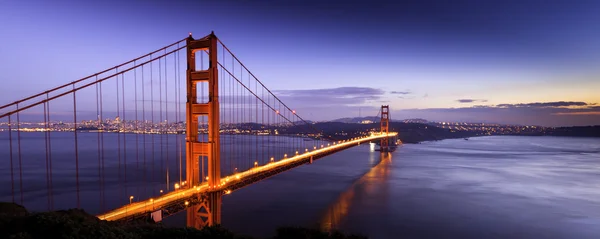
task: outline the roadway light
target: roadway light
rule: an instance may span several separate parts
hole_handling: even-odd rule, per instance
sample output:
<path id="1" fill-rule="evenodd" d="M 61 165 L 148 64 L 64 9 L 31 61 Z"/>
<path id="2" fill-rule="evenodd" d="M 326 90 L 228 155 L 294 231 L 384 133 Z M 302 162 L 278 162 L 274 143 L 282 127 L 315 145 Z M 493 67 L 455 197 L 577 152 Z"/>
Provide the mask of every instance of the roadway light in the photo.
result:
<path id="1" fill-rule="evenodd" d="M 129 197 L 130 203 L 131 204 L 134 197 L 135 196 L 131 196 Z"/>
<path id="2" fill-rule="evenodd" d="M 204 178 L 207 180 L 209 180 L 209 177 L 207 176 Z"/>
<path id="3" fill-rule="evenodd" d="M 180 187 L 181 186 L 177 183 L 175 183 L 174 186 L 175 190 L 179 189 Z"/>
<path id="4" fill-rule="evenodd" d="M 272 163 L 274 161 L 274 157 L 271 157 L 270 160 Z"/>
<path id="5" fill-rule="evenodd" d="M 258 166 L 258 162 L 256 160 L 254 163 L 254 166 Z"/>
<path id="6" fill-rule="evenodd" d="M 284 158 L 287 158 L 287 154 L 284 154 Z"/>
<path id="7" fill-rule="evenodd" d="M 159 192 L 160 192 L 161 195 L 163 192 L 162 188 Z"/>
<path id="8" fill-rule="evenodd" d="M 296 151 L 295 154 L 298 155 L 298 151 Z"/>
<path id="9" fill-rule="evenodd" d="M 188 200 L 187 202 L 186 200 L 184 204 L 186 205 L 184 206 L 186 206 L 190 205 L 189 204 Z"/>

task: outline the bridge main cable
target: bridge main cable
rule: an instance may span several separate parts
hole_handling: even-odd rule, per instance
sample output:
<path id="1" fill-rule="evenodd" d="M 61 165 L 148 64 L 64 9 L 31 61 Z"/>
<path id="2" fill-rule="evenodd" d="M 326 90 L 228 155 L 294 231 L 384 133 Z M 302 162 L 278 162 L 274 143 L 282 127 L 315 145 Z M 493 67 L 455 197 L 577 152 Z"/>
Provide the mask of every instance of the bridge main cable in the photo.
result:
<path id="1" fill-rule="evenodd" d="M 242 67 L 269 93 L 282 105 L 289 111 L 291 112 L 303 122 L 317 132 L 320 133 L 320 131 L 313 126 L 289 107 L 270 90 L 253 74 L 225 44 L 218 38 L 217 39 L 217 40 L 221 45 Z M 220 66 L 227 71 L 228 71 L 229 74 L 233 76 L 231 72 L 230 72 L 223 66 L 219 63 Z M 285 117 L 283 118 L 285 118 L 293 124 L 296 125 L 294 123 L 289 120 Z M 325 137 L 327 137 L 334 140 L 336 140 L 328 136 Z M 239 82 L 243 85 L 238 79 L 235 79 Z M 253 91 L 249 90 L 246 86 L 246 88 L 251 92 Z M 254 94 L 258 99 L 259 97 Z M 276 110 L 271 107 L 270 108 L 274 110 Z"/>
<path id="2" fill-rule="evenodd" d="M 167 56 L 187 47 L 187 45 L 180 47 L 154 58 L 132 67 L 126 69 L 105 77 L 78 87 L 69 90 L 62 93 L 28 105 L 24 107 L 18 108 L 16 110 L 10 111 L 0 115 L 0 119 L 5 117 L 33 107 L 74 92 L 104 81 L 130 71 L 137 68 Z M 26 100 L 35 98 L 64 87 L 64 86 L 68 86 L 73 85 L 84 80 L 102 73 L 97 73 L 92 76 L 75 81 L 63 86 L 55 88 L 51 90 L 29 97 L 24 100 L 17 101 L 0 107 L 0 109 L 13 105 L 17 105 L 17 104 Z M 101 71 L 104 73 L 112 69 L 116 69 L 116 67 L 105 71 Z M 120 65 L 126 65 L 122 64 Z"/>
<path id="3" fill-rule="evenodd" d="M 176 42 L 163 47 L 159 49 L 126 62 L 99 72 L 68 83 L 34 95 L 0 106 L 0 110 L 11 106 L 15 106 L 20 103 L 45 95 L 69 86 L 72 86 L 83 81 L 87 80 L 113 70 L 117 70 L 118 68 L 135 62 L 139 60 L 152 55 L 160 51 L 165 50 L 182 42 L 186 40 L 185 38 Z M 120 71 L 117 73 L 110 76 L 94 82 L 85 85 L 85 87 L 80 87 L 76 89 L 68 91 L 59 95 L 49 98 L 44 101 L 40 101 L 18 109 L 0 115 L 0 119 L 8 116 L 48 101 L 65 95 L 94 84 L 128 71 L 135 68 L 141 65 L 137 65 L 128 69 L 124 71 Z M 183 46 L 166 54 L 150 60 L 142 64 L 146 64 L 155 60 L 161 58 L 174 52 L 182 49 L 187 46 Z"/>

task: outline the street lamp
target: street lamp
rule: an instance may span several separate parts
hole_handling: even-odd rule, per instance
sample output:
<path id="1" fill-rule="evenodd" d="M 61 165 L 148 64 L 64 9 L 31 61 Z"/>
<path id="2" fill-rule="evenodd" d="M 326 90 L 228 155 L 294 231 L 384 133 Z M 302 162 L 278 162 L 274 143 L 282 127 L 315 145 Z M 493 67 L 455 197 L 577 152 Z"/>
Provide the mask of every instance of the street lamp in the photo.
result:
<path id="1" fill-rule="evenodd" d="M 135 196 L 131 196 L 129 197 L 130 203 L 131 204 L 134 197 Z"/>
<path id="2" fill-rule="evenodd" d="M 159 192 L 160 192 L 161 195 L 163 192 L 162 188 Z"/>
<path id="3" fill-rule="evenodd" d="M 180 187 L 181 186 L 177 183 L 175 183 L 174 186 L 175 190 L 179 189 Z"/>

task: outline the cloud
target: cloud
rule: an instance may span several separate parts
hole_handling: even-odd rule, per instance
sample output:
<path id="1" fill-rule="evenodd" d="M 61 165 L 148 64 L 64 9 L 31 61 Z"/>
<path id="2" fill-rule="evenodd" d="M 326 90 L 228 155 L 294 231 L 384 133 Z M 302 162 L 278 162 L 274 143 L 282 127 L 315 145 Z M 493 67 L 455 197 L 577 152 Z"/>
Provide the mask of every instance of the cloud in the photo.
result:
<path id="1" fill-rule="evenodd" d="M 526 125 L 555 126 L 592 125 L 600 125 L 600 107 L 595 103 L 564 101 L 557 101 L 555 102 L 540 102 L 509 104 L 485 105 L 477 105 L 468 107 L 444 108 L 408 109 L 394 112 L 395 117 L 410 118 L 423 118 L 435 121 L 474 122 Z"/>
<path id="2" fill-rule="evenodd" d="M 412 94 L 412 92 L 408 90 L 404 91 L 391 91 L 388 93 L 392 94 L 396 94 L 405 95 Z"/>
<path id="3" fill-rule="evenodd" d="M 378 95 L 382 95 L 385 93 L 383 90 L 374 88 L 366 87 L 340 87 L 336 88 L 315 89 L 299 90 L 278 90 L 275 92 L 283 96 L 304 96 L 325 95 L 329 95 L 337 97 L 367 96 Z"/>
<path id="4" fill-rule="evenodd" d="M 591 111 L 587 112 L 563 112 L 553 113 L 553 115 L 600 115 L 600 111 Z"/>
<path id="5" fill-rule="evenodd" d="M 482 102 L 487 102 L 487 100 L 479 99 L 459 99 L 455 101 L 458 101 L 456 102 L 463 103 L 467 103 Z"/>
<path id="6" fill-rule="evenodd" d="M 553 108 L 560 107 L 581 106 L 588 106 L 595 105 L 595 103 L 578 102 L 568 101 L 559 101 L 555 102 L 537 102 L 531 103 L 509 104 L 500 104 L 496 105 L 496 107 L 503 108 Z"/>
<path id="7" fill-rule="evenodd" d="M 281 98 L 283 102 L 289 103 L 293 105 L 304 105 L 314 107 L 333 107 L 359 105 L 375 102 L 382 100 L 382 96 L 385 94 L 385 90 L 367 87 L 340 87 L 338 88 L 312 89 L 302 90 L 277 90 L 273 93 Z"/>
<path id="8" fill-rule="evenodd" d="M 399 96 L 396 98 L 405 99 L 413 99 L 416 97 L 412 96 Z"/>

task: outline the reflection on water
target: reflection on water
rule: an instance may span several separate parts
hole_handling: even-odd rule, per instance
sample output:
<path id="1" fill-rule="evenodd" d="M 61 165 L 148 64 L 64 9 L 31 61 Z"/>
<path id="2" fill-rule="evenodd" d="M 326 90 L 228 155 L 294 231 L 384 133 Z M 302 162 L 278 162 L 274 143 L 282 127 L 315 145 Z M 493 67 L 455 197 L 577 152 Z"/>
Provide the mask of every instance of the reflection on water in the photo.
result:
<path id="1" fill-rule="evenodd" d="M 362 145 L 336 153 L 309 165 L 299 167 L 239 190 L 223 198 L 223 226 L 237 233 L 259 237 L 273 237 L 276 228 L 283 226 L 319 227 L 325 230 L 338 229 L 345 232 L 363 234 L 371 238 L 595 238 L 600 238 L 600 183 L 600 139 L 586 138 L 493 136 L 474 138 L 470 140 L 447 140 L 411 145 L 404 145 L 393 153 L 384 155 L 370 151 L 368 145 Z M 179 214 L 165 220 L 181 219 L 169 225 L 178 226 L 185 225 L 185 214 Z"/>
<path id="2" fill-rule="evenodd" d="M 390 190 L 386 186 L 385 182 L 390 174 L 390 166 L 392 162 L 392 153 L 381 153 L 381 158 L 378 164 L 372 168 L 364 175 L 348 188 L 345 192 L 341 193 L 338 199 L 328 207 L 327 211 L 323 216 L 320 223 L 321 229 L 325 231 L 331 231 L 335 229 L 339 229 L 339 227 L 348 214 L 353 199 L 356 193 L 357 194 L 365 195 L 376 190 L 382 193 L 386 193 L 381 191 Z"/>

